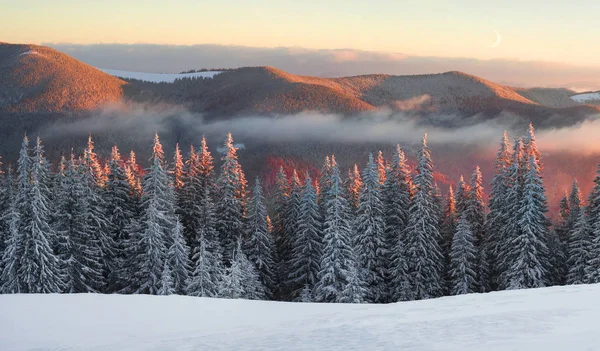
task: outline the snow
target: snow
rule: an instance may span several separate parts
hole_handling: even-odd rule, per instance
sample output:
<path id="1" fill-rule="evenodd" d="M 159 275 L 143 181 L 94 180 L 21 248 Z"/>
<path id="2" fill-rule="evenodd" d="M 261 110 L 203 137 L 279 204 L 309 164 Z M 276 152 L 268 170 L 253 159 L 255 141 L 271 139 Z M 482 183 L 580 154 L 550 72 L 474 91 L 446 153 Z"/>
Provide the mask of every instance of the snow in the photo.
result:
<path id="1" fill-rule="evenodd" d="M 131 79 L 135 79 L 150 82 L 159 83 L 164 82 L 169 83 L 173 83 L 176 79 L 185 78 L 199 77 L 212 78 L 217 74 L 221 73 L 221 71 L 211 71 L 191 73 L 182 74 L 154 73 L 135 72 L 119 70 L 98 68 L 100 70 L 106 73 L 120 78 Z"/>
<path id="2" fill-rule="evenodd" d="M 584 102 L 596 100 L 600 100 L 600 92 L 595 92 L 591 93 L 587 93 L 579 94 L 571 96 L 571 99 L 578 102 Z"/>
<path id="3" fill-rule="evenodd" d="M 41 55 L 40 53 L 34 50 L 31 50 L 24 52 L 18 55 L 18 56 L 31 55 Z"/>
<path id="4" fill-rule="evenodd" d="M 178 296 L 67 294 L 41 295 L 0 295 L 0 349 L 5 351 L 20 350 L 264 350 L 484 350 L 594 350 L 600 345 L 597 323 L 600 317 L 600 284 L 476 294 L 386 305 L 314 304 L 215 299 Z"/>

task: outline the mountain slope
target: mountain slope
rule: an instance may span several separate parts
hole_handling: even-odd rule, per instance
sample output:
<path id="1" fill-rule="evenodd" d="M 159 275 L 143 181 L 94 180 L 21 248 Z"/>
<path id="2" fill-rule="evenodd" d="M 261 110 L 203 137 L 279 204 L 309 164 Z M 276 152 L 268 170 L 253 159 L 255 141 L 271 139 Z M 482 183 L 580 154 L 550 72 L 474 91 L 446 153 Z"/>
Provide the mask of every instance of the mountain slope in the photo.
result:
<path id="1" fill-rule="evenodd" d="M 524 124 L 532 121 L 542 127 L 574 124 L 600 111 L 599 107 L 576 101 L 567 96 L 567 91 L 553 90 L 515 89 L 497 84 L 478 77 L 459 72 L 408 76 L 370 75 L 330 79 L 295 75 L 270 67 L 247 67 L 218 73 L 203 73 L 187 79 L 185 75 L 168 75 L 169 79 L 160 78 L 161 82 L 150 82 L 132 79 L 122 80 L 50 48 L 33 45 L 0 44 L 0 113 L 56 113 L 88 111 L 108 103 L 118 102 L 124 99 L 147 103 L 164 103 L 184 106 L 193 112 L 203 112 L 207 117 L 218 118 L 261 114 L 270 115 L 295 114 L 306 110 L 349 115 L 382 109 L 388 109 L 418 116 L 453 115 L 449 125 L 462 125 L 466 117 L 494 118 L 508 112 L 517 115 Z M 137 73 L 131 77 L 145 77 L 149 74 Z"/>
<path id="2" fill-rule="evenodd" d="M 574 286 L 475 294 L 385 305 L 288 303 L 171 296 L 73 294 L 39 295 L 0 295 L 1 349 L 14 351 L 50 349 L 55 350 L 243 350 L 458 350 L 462 351 L 539 350 L 594 350 L 600 343 L 596 322 L 600 316 L 600 285 L 579 285 Z"/>
<path id="3" fill-rule="evenodd" d="M 48 47 L 33 45 L 0 44 L 0 111 L 17 112 L 59 112 L 85 110 L 93 109 L 105 103 L 119 101 L 122 97 L 122 87 L 126 82 L 102 72 L 71 57 Z"/>

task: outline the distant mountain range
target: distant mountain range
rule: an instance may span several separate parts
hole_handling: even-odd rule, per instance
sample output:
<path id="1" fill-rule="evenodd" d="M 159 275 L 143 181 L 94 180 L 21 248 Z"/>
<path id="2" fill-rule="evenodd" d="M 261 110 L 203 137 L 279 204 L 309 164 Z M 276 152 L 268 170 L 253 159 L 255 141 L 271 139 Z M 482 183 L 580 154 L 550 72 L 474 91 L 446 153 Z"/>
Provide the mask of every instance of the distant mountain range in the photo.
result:
<path id="1" fill-rule="evenodd" d="M 573 124 L 599 112 L 598 99 L 581 97 L 569 89 L 539 88 L 526 89 L 507 87 L 461 72 L 409 76 L 369 75 L 340 78 L 321 78 L 295 75 L 270 67 L 248 67 L 212 74 L 204 73 L 198 77 L 173 80 L 177 75 L 169 74 L 169 80 L 161 82 L 156 77 L 143 81 L 129 78 L 144 78 L 146 74 L 106 70 L 112 74 L 125 76 L 121 79 L 48 47 L 33 45 L 0 44 L 0 113 L 73 113 L 89 111 L 107 104 L 127 100 L 148 103 L 162 103 L 182 105 L 193 112 L 201 112 L 211 118 L 225 118 L 243 115 L 272 115 L 293 114 L 307 110 L 352 115 L 383 109 L 417 115 L 454 115 L 460 117 L 478 116 L 488 119 L 507 113 L 518 115 L 524 121 L 532 121 L 540 127 Z"/>

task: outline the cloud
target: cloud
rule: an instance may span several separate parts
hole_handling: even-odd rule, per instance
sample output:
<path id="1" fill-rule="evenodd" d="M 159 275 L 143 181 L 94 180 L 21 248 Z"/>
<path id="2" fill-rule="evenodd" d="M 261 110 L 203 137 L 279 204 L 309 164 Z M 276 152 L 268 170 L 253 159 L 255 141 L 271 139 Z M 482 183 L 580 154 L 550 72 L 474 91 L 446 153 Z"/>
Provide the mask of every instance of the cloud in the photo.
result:
<path id="1" fill-rule="evenodd" d="M 401 53 L 377 52 L 348 49 L 316 50 L 296 47 L 259 48 L 255 47 L 217 45 L 208 44 L 187 46 L 144 44 L 98 44 L 86 45 L 51 43 L 46 44 L 96 67 L 137 71 L 174 73 L 192 69 L 209 68 L 233 68 L 243 66 L 273 66 L 294 74 L 333 77 L 368 74 L 393 74 L 397 75 L 437 73 L 456 70 L 467 72 L 502 84 L 520 86 L 563 87 L 579 90 L 600 90 L 600 67 L 583 67 L 551 62 L 510 60 L 506 59 L 482 60 L 463 58 L 455 58 L 408 56 Z"/>

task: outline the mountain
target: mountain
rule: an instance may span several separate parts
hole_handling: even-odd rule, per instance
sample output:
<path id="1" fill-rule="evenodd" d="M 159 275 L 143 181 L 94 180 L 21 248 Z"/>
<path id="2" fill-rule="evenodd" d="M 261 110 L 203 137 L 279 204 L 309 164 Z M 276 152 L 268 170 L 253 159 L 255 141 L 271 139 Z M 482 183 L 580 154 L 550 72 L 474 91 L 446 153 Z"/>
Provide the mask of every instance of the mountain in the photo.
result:
<path id="1" fill-rule="evenodd" d="M 123 95 L 122 87 L 126 82 L 102 72 L 67 55 L 45 46 L 29 45 L 0 44 L 0 112 L 38 113 L 43 112 L 70 112 L 94 109 L 106 103 L 121 101 Z"/>
<path id="2" fill-rule="evenodd" d="M 523 121 L 532 121 L 539 126 L 556 126 L 573 124 L 600 111 L 600 107 L 587 104 L 589 100 L 572 98 L 575 93 L 566 89 L 531 89 L 513 88 L 494 83 L 481 78 L 460 72 L 408 76 L 368 75 L 340 78 L 323 78 L 295 75 L 270 67 L 246 67 L 228 71 L 186 75 L 161 75 L 109 70 L 102 71 L 48 47 L 33 45 L 0 44 L 0 113 L 83 112 L 93 110 L 106 104 L 126 100 L 148 103 L 164 103 L 184 106 L 193 112 L 201 112 L 210 118 L 218 118 L 262 114 L 271 115 L 294 114 L 307 110 L 348 115 L 384 109 L 420 116 L 448 115 L 458 117 L 451 120 L 448 126 L 461 125 L 461 118 L 476 116 L 487 119 L 511 113 L 520 116 Z M 146 81 L 130 78 L 140 78 L 150 80 Z"/>
<path id="3" fill-rule="evenodd" d="M 177 296 L 74 294 L 14 294 L 0 295 L 0 305 L 3 333 L 0 344 L 4 350 L 207 350 L 430 350 L 464 351 L 535 350 L 597 350 L 599 340 L 596 322 L 600 317 L 600 285 L 572 285 L 545 288 L 462 295 L 435 299 L 387 304 L 361 304 L 291 303 Z"/>

